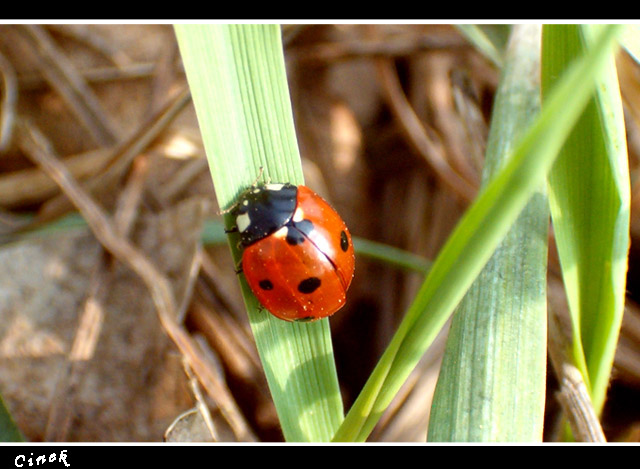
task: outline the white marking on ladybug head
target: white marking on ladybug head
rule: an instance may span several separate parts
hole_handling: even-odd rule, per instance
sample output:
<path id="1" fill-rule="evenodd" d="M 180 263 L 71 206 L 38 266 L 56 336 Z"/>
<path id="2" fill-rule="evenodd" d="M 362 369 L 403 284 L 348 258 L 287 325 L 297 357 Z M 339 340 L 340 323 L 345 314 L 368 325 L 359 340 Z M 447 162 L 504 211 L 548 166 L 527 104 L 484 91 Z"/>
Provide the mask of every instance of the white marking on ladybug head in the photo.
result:
<path id="1" fill-rule="evenodd" d="M 244 232 L 249 226 L 251 222 L 250 223 L 250 218 L 248 213 L 244 213 L 239 215 L 236 217 L 236 225 L 240 233 Z"/>
<path id="2" fill-rule="evenodd" d="M 285 184 L 278 183 L 275 183 L 271 184 L 266 184 L 265 187 L 268 190 L 274 191 L 278 191 L 282 189 L 284 185 Z"/>
<path id="3" fill-rule="evenodd" d="M 278 238 L 286 238 L 288 234 L 288 228 L 287 226 L 283 226 L 275 232 L 272 235 Z"/>
<path id="4" fill-rule="evenodd" d="M 304 220 L 304 213 L 302 209 L 303 208 L 298 207 L 295 211 L 292 218 L 294 222 L 299 222 L 303 220 Z"/>

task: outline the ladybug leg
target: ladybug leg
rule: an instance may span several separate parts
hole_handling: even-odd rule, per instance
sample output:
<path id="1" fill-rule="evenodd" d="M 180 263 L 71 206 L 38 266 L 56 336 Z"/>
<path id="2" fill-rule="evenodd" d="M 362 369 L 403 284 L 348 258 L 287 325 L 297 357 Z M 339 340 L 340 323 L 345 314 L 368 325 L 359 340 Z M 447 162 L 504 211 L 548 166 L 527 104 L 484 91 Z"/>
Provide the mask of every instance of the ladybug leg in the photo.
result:
<path id="1" fill-rule="evenodd" d="M 264 169 L 263 166 L 260 166 L 258 175 L 254 181 L 253 180 L 252 187 L 254 188 L 258 186 L 258 181 L 262 178 L 264 173 Z"/>
<path id="2" fill-rule="evenodd" d="M 236 202 L 228 208 L 223 210 L 219 210 L 218 213 L 218 215 L 223 215 L 231 212 L 238 207 L 238 203 Z"/>
<path id="3" fill-rule="evenodd" d="M 317 318 L 313 316 L 308 316 L 306 317 L 294 319 L 294 322 L 301 322 L 299 323 L 311 322 L 315 321 L 319 318 Z"/>
<path id="4" fill-rule="evenodd" d="M 240 261 L 236 266 L 235 271 L 236 275 L 243 273 L 242 261 Z"/>
<path id="5" fill-rule="evenodd" d="M 218 215 L 223 215 L 231 212 L 237 208 L 239 204 L 240 203 L 236 202 L 226 209 L 218 211 Z M 252 188 L 256 188 L 258 185 L 259 180 L 263 177 L 263 168 L 264 167 L 260 166 L 258 175 L 251 185 Z M 249 191 L 245 191 L 245 193 L 247 192 Z"/>
<path id="6" fill-rule="evenodd" d="M 234 226 L 234 227 L 227 229 L 226 227 L 224 230 L 225 234 L 236 233 L 239 231 L 237 226 Z"/>
<path id="7" fill-rule="evenodd" d="M 263 179 L 263 185 L 266 184 L 270 184 L 271 182 L 271 178 L 269 177 L 264 178 L 264 170 L 263 166 L 260 166 L 258 175 L 256 178 L 253 182 L 251 186 L 254 189 L 260 185 L 259 181 L 261 180 L 259 179 Z"/>

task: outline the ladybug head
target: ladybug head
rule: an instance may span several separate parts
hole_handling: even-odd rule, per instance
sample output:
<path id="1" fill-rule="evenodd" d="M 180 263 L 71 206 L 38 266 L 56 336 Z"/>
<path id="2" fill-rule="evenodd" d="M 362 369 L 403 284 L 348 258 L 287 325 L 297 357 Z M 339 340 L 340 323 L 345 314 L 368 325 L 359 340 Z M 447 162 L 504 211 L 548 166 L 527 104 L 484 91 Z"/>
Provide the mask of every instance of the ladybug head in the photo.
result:
<path id="1" fill-rule="evenodd" d="M 253 187 L 245 192 L 240 198 L 236 207 L 232 212 L 235 218 L 236 225 L 241 236 L 241 244 L 245 247 L 275 232 L 291 220 L 297 204 L 297 186 L 288 183 L 286 184 L 269 184 Z"/>

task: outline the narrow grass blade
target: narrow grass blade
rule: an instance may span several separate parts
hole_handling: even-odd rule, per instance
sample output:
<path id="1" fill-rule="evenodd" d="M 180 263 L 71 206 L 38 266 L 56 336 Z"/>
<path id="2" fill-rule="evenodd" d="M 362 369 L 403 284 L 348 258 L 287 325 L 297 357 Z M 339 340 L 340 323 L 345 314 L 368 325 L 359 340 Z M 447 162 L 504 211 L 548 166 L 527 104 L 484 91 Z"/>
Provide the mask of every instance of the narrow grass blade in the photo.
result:
<path id="1" fill-rule="evenodd" d="M 386 244 L 375 242 L 361 238 L 353 237 L 354 248 L 357 254 L 381 261 L 398 267 L 407 270 L 416 271 L 425 274 L 428 272 L 432 263 L 423 257 Z"/>
<path id="2" fill-rule="evenodd" d="M 290 102 L 279 27 L 275 25 L 176 25 L 175 29 L 206 150 L 218 202 L 223 209 L 229 208 L 241 192 L 251 185 L 259 174 L 259 168 L 264 167 L 264 177 L 274 182 L 302 183 L 303 179 Z M 276 319 L 260 308 L 241 274 L 240 282 L 252 329 L 286 441 L 328 441 L 344 417 L 333 354 L 328 320 L 311 323 L 289 323 Z M 240 261 L 236 237 L 230 237 L 230 246 L 235 262 Z M 233 223 L 227 215 L 225 222 L 229 228 Z"/>
<path id="3" fill-rule="evenodd" d="M 453 318 L 430 416 L 428 441 L 542 442 L 546 378 L 546 287 L 549 211 L 543 183 L 541 184 L 463 299 Z M 541 25 L 530 24 L 515 26 L 502 70 L 501 81 L 494 104 L 484 171 L 485 183 L 504 165 L 514 146 L 539 112 L 540 104 L 539 66 Z"/>
<path id="4" fill-rule="evenodd" d="M 433 340 L 533 194 L 545 180 L 558 152 L 590 97 L 595 81 L 607 63 L 619 28 L 614 25 L 605 28 L 592 50 L 567 70 L 554 88 L 539 116 L 514 149 L 512 156 L 481 193 L 462 218 L 435 261 L 426 279 L 393 338 L 335 436 L 334 441 L 364 441 L 382 413 Z"/>
<path id="5" fill-rule="evenodd" d="M 490 24 L 484 25 L 464 24 L 460 24 L 456 26 L 468 39 L 472 44 L 493 62 L 497 67 L 503 67 L 504 52 L 510 32 L 512 26 L 508 25 Z"/>
<path id="6" fill-rule="evenodd" d="M 20 442 L 24 441 L 24 437 L 11 416 L 2 398 L 0 396 L 0 442 Z"/>
<path id="7" fill-rule="evenodd" d="M 576 365 L 581 371 L 591 395 L 595 411 L 600 413 L 604 403 L 624 306 L 627 264 L 627 253 L 629 244 L 630 188 L 623 113 L 614 57 L 607 58 L 606 71 L 599 79 L 594 96 L 590 100 L 562 150 L 549 176 L 549 197 L 554 229 L 573 326 L 573 355 Z M 543 106 L 547 104 L 548 91 L 562 72 L 572 60 L 583 55 L 591 49 L 596 27 L 575 25 L 545 26 L 543 46 Z"/>

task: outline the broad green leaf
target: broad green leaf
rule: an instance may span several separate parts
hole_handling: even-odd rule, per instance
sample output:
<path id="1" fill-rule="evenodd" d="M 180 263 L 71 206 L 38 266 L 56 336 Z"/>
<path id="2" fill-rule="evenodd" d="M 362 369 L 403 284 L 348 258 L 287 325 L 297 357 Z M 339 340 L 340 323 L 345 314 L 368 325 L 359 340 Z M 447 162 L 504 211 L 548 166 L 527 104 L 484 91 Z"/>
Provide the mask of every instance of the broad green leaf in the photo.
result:
<path id="1" fill-rule="evenodd" d="M 430 414 L 428 441 L 541 442 L 542 438 L 546 381 L 546 285 L 549 211 L 543 183 L 541 184 L 465 296 L 454 315 Z M 539 60 L 541 25 L 530 24 L 515 26 L 502 70 L 502 76 L 494 104 L 483 177 L 485 184 L 506 162 L 512 153 L 514 146 L 539 112 L 540 103 Z"/>
<path id="2" fill-rule="evenodd" d="M 179 24 L 175 28 L 205 147 L 218 202 L 222 209 L 230 208 L 241 192 L 253 183 L 264 167 L 264 178 L 276 182 L 303 183 L 302 169 L 296 138 L 287 81 L 279 26 L 275 25 Z M 335 366 L 328 319 L 312 323 L 288 323 L 275 318 L 260 308 L 241 274 L 239 278 L 253 333 L 286 441 L 328 441 L 343 418 L 343 410 Z M 230 236 L 229 243 L 235 262 L 240 262 L 236 236 Z M 234 223 L 227 214 L 225 222 L 228 229 Z"/>
<path id="3" fill-rule="evenodd" d="M 594 95 L 590 100 L 563 148 L 549 176 L 549 198 L 554 230 L 573 327 L 573 354 L 576 365 L 581 371 L 597 413 L 601 412 L 604 402 L 624 307 L 627 264 L 627 253 L 629 245 L 630 188 L 623 113 L 614 57 L 610 56 L 607 60 L 604 74 L 599 77 Z M 555 25 L 544 28 L 542 86 L 544 107 L 549 99 L 550 90 L 569 63 L 593 48 L 593 37 L 602 28 L 576 25 Z"/>

